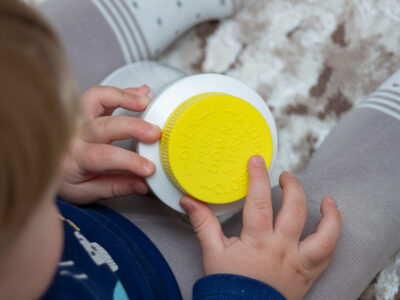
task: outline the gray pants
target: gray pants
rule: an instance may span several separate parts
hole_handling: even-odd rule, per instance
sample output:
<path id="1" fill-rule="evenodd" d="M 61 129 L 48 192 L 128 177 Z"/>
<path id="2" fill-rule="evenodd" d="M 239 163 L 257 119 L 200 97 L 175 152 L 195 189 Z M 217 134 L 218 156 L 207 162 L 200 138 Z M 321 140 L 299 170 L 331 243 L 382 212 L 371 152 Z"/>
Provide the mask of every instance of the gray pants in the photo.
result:
<path id="1" fill-rule="evenodd" d="M 343 230 L 334 256 L 328 268 L 318 280 L 308 294 L 306 299 L 356 299 L 386 262 L 400 247 L 400 73 L 397 73 L 367 101 L 347 114 L 330 134 L 312 158 L 306 169 L 298 175 L 305 188 L 308 202 L 308 217 L 305 227 L 304 236 L 314 232 L 321 216 L 319 211 L 320 201 L 328 194 L 336 199 L 343 218 Z M 48 0 L 40 8 L 53 22 L 59 31 L 67 47 L 69 56 L 82 89 L 98 83 L 113 70 L 127 62 L 135 60 L 133 55 L 127 60 L 127 50 L 120 47 L 121 43 L 115 30 L 92 1 L 70 0 Z M 202 276 L 201 253 L 195 237 L 189 225 L 185 219 L 173 213 L 158 200 L 150 196 L 131 196 L 105 201 L 108 205 L 124 215 L 142 229 L 158 247 L 170 265 L 177 279 L 185 299 L 191 298 L 191 289 L 195 280 Z M 224 224 L 223 228 L 227 236 L 238 235 L 241 228 L 241 215 L 237 214 Z M 141 48 L 143 58 L 154 57 L 174 39 L 170 40 L 147 52 Z M 280 187 L 274 187 L 272 191 L 275 212 L 280 208 Z M 195 20 L 191 23 L 186 23 L 184 30 L 195 24 Z"/>

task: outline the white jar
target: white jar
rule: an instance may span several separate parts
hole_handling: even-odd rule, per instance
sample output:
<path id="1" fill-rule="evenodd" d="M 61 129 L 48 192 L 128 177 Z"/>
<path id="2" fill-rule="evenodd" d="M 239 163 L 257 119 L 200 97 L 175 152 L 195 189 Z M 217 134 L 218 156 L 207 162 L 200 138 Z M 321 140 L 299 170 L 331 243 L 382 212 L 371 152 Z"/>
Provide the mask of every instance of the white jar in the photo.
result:
<path id="1" fill-rule="evenodd" d="M 131 64 L 116 70 L 103 81 L 102 85 L 115 86 L 121 88 L 138 87 L 146 83 L 155 95 L 149 107 L 142 113 L 131 112 L 123 109 L 117 109 L 113 115 L 121 115 L 139 117 L 164 129 L 161 141 L 151 144 L 137 143 L 133 140 L 118 141 L 114 144 L 129 149 L 135 149 L 141 155 L 154 162 L 157 170 L 147 181 L 154 194 L 171 208 L 181 213 L 185 213 L 179 205 L 179 200 L 183 194 L 188 194 L 207 203 L 217 216 L 221 216 L 234 213 L 242 208 L 247 187 L 247 161 L 254 153 L 263 156 L 269 170 L 273 167 L 277 152 L 278 145 L 276 127 L 272 116 L 263 99 L 253 90 L 241 82 L 227 76 L 216 74 L 187 75 L 182 72 L 155 62 L 145 61 Z"/>

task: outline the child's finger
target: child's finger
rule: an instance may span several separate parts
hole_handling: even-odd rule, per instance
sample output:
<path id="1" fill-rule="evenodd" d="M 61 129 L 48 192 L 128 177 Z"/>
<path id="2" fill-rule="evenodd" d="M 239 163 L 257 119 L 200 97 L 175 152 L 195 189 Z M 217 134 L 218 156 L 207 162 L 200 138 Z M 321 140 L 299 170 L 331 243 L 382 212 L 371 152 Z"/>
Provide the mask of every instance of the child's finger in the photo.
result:
<path id="1" fill-rule="evenodd" d="M 204 203 L 197 201 L 192 198 L 188 196 L 183 196 L 180 201 L 181 207 L 185 210 L 189 217 L 191 224 L 199 242 L 204 256 L 205 253 L 222 250 L 224 245 L 223 241 L 224 237 L 221 226 L 218 220 L 209 207 Z"/>
<path id="2" fill-rule="evenodd" d="M 141 97 L 143 97 L 150 94 L 151 93 L 150 89 L 147 85 L 143 85 L 143 86 L 136 88 L 126 88 L 122 90 L 125 91 L 134 95 Z"/>
<path id="3" fill-rule="evenodd" d="M 334 251 L 341 229 L 341 216 L 336 205 L 336 201 L 332 198 L 329 197 L 324 199 L 321 205 L 321 211 L 323 215 L 322 219 L 319 224 L 316 232 L 308 237 L 300 243 L 300 252 L 308 265 L 313 266 L 317 265 L 323 261 L 330 258 Z"/>
<path id="4" fill-rule="evenodd" d="M 249 181 L 248 192 L 243 213 L 243 227 L 241 235 L 241 238 L 246 237 L 250 237 L 254 238 L 265 237 L 267 233 L 272 230 L 272 211 L 270 187 L 268 172 L 264 161 L 261 156 L 256 155 L 250 158 L 248 162 L 248 167 Z"/>
<path id="5" fill-rule="evenodd" d="M 86 142 L 93 143 L 110 143 L 113 141 L 134 138 L 142 142 L 148 143 L 152 143 L 158 140 L 161 136 L 161 129 L 157 126 L 151 124 L 141 119 L 125 116 L 106 116 L 94 119 L 87 122 L 82 131 L 82 137 Z"/>
<path id="6" fill-rule="evenodd" d="M 137 176 L 129 174 L 104 174 L 93 179 L 74 186 L 68 187 L 68 191 L 65 192 L 69 194 L 69 199 L 77 199 L 77 203 L 82 204 L 91 203 L 96 200 L 119 197 L 134 194 L 146 194 L 150 189 L 143 179 Z M 85 203 L 81 203 L 84 198 Z"/>
<path id="7" fill-rule="evenodd" d="M 155 167 L 154 163 L 132 151 L 126 150 L 116 146 L 104 144 L 86 144 L 78 151 L 82 151 L 83 155 L 78 163 L 82 170 L 80 171 L 95 174 L 103 174 L 110 171 L 125 171 L 143 177 L 151 176 L 155 172 Z"/>
<path id="8" fill-rule="evenodd" d="M 133 111 L 142 111 L 146 108 L 149 103 L 151 99 L 147 96 L 141 97 L 114 87 L 102 86 L 96 86 L 91 88 L 83 95 L 82 104 L 85 111 L 91 118 L 95 118 L 100 116 L 111 115 L 116 108 L 121 107 Z"/>
<path id="9" fill-rule="evenodd" d="M 306 196 L 301 182 L 289 172 L 285 172 L 280 175 L 279 181 L 282 191 L 282 206 L 276 218 L 274 230 L 283 234 L 281 235 L 293 240 L 297 243 L 303 230 L 307 214 L 307 209 Z"/>

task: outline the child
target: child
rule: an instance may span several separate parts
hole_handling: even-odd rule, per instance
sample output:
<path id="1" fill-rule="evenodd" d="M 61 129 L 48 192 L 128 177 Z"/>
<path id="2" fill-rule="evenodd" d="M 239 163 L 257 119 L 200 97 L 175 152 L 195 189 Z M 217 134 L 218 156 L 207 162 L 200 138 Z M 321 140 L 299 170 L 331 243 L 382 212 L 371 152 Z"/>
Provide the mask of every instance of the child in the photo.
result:
<path id="1" fill-rule="evenodd" d="M 77 93 L 57 38 L 45 22 L 25 5 L 13 0 L 3 0 L 0 4 L 0 46 L 1 124 L 0 129 L 3 145 L 0 158 L 2 163 L 0 210 L 0 299 L 58 299 L 62 298 L 81 299 L 180 299 L 180 289 L 169 266 L 152 242 L 134 225 L 117 213 L 103 206 L 94 204 L 97 199 L 148 192 L 143 177 L 149 176 L 155 171 L 152 163 L 134 153 L 108 145 L 109 141 L 131 137 L 150 143 L 160 139 L 160 129 L 135 118 L 109 117 L 115 108 L 120 107 L 135 111 L 144 111 L 149 101 L 147 86 L 123 90 L 107 87 L 94 87 L 84 94 L 80 103 L 83 112 L 77 121 L 76 104 Z M 261 157 L 255 156 L 248 161 L 249 187 L 243 214 L 243 228 L 239 237 L 225 238 L 217 220 L 205 205 L 188 197 L 181 198 L 181 205 L 187 212 L 202 249 L 205 276 L 195 283 L 193 298 L 198 299 L 285 299 L 302 299 L 317 278 L 325 269 L 333 253 L 341 226 L 341 218 L 333 198 L 325 198 L 320 205 L 323 217 L 315 233 L 299 242 L 306 218 L 306 198 L 301 183 L 290 173 L 283 173 L 279 181 L 283 191 L 282 206 L 273 225 L 271 197 L 267 170 Z M 58 192 L 64 200 L 54 201 Z M 74 206 L 67 202 L 80 205 L 91 204 L 85 207 Z"/>

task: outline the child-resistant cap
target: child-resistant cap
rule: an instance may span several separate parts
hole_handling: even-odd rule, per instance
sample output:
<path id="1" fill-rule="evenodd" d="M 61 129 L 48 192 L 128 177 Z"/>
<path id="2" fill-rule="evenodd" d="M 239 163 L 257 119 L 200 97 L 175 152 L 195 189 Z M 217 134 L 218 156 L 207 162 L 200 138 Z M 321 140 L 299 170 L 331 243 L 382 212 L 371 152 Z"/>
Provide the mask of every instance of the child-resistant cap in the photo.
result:
<path id="1" fill-rule="evenodd" d="M 212 92 L 197 95 L 190 98 L 179 105 L 169 117 L 164 127 L 160 145 L 160 157 L 163 168 L 168 178 L 173 184 L 180 191 L 204 202 L 218 204 L 230 203 L 242 199 L 247 194 L 248 182 L 247 163 L 250 157 L 257 154 L 263 157 L 269 169 L 273 154 L 273 141 L 270 130 L 266 121 L 259 111 L 251 104 L 239 98 L 224 93 Z"/>

